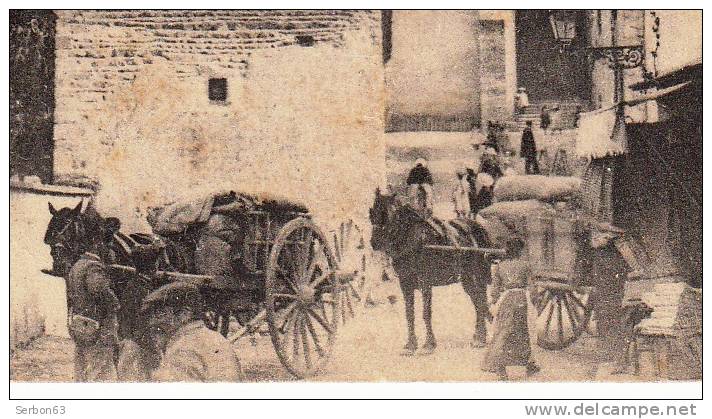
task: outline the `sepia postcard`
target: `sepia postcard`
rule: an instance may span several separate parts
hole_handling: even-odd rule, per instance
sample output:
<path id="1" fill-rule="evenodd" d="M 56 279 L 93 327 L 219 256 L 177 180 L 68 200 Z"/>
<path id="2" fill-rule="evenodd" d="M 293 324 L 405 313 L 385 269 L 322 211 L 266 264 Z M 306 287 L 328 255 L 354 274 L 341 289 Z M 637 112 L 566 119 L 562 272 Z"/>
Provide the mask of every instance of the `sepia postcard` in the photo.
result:
<path id="1" fill-rule="evenodd" d="M 253 383 L 257 382 L 400 383 L 702 383 L 702 11 L 665 9 L 369 10 L 247 10 L 189 9 L 59 10 L 9 9 L 10 197 L 10 383 Z"/>

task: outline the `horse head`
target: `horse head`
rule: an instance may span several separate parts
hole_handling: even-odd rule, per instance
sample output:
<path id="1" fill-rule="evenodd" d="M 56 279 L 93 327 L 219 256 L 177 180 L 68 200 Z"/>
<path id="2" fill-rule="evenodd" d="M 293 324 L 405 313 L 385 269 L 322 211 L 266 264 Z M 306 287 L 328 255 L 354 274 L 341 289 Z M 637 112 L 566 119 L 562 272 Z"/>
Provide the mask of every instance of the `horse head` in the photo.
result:
<path id="1" fill-rule="evenodd" d="M 414 223 L 422 222 L 422 218 L 409 202 L 407 198 L 393 192 L 381 193 L 379 189 L 376 189 L 374 203 L 370 210 L 370 220 L 372 224 L 371 246 L 374 250 L 381 251 L 386 251 L 393 250 L 394 245 L 405 239 L 404 235 Z"/>
<path id="2" fill-rule="evenodd" d="M 84 212 L 82 212 L 83 200 L 73 208 L 66 207 L 58 210 L 49 202 L 48 206 L 52 217 L 48 225 L 44 238 L 44 243 L 50 247 L 50 251 L 53 261 L 51 271 L 43 270 L 43 272 L 56 276 L 65 277 L 73 265 L 84 252 L 92 249 L 101 253 L 120 226 L 119 220 L 115 218 L 102 218 L 90 204 Z"/>

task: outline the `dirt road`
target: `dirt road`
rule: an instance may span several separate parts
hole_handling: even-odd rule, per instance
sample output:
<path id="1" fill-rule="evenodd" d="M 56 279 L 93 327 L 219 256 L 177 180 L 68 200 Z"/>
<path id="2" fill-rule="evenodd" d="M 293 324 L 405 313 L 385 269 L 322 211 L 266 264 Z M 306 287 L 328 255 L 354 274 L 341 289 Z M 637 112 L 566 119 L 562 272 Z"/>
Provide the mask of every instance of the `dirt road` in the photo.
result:
<path id="1" fill-rule="evenodd" d="M 377 306 L 365 308 L 359 315 L 340 330 L 331 362 L 313 381 L 345 382 L 364 381 L 489 381 L 497 379 L 494 375 L 482 372 L 479 368 L 485 349 L 474 349 L 469 346 L 475 319 L 470 301 L 459 284 L 434 289 L 433 323 L 438 343 L 438 349 L 431 355 L 402 356 L 400 351 L 405 342 L 405 322 L 401 299 L 392 305 L 382 298 Z M 49 336 L 38 339 L 26 348 L 16 351 L 11 360 L 11 379 L 18 381 L 62 382 L 72 380 L 72 345 L 71 340 Z M 534 354 L 543 371 L 530 379 L 540 381 L 576 381 L 611 380 L 599 366 L 605 359 L 596 352 L 595 338 L 586 335 L 565 351 L 549 352 L 534 346 Z M 242 361 L 248 381 L 288 381 L 293 379 L 280 364 L 272 348 L 269 337 L 261 336 L 252 339 L 245 339 L 234 346 Z M 416 320 L 420 342 L 425 341 L 422 321 L 419 314 Z M 395 290 L 396 284 L 384 284 L 388 290 L 383 295 Z M 616 376 L 614 380 L 631 380 L 631 376 Z M 420 303 L 416 300 L 416 313 L 420 313 Z"/>

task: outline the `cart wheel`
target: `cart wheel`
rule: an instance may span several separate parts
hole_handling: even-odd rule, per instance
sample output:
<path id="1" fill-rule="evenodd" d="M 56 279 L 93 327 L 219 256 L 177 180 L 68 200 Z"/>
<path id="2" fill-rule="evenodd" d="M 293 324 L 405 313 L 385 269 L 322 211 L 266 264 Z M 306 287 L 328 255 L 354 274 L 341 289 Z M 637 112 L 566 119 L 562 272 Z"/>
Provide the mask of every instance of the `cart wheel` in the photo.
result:
<path id="1" fill-rule="evenodd" d="M 352 274 L 352 280 L 339 282 L 338 311 L 341 324 L 345 324 L 349 319 L 353 318 L 360 307 L 364 304 L 366 296 L 364 294 L 365 290 L 367 261 L 365 240 L 359 226 L 350 220 L 341 223 L 339 229 L 333 235 L 335 254 L 340 271 L 345 273 Z"/>
<path id="2" fill-rule="evenodd" d="M 541 347 L 548 350 L 560 350 L 566 348 L 579 338 L 582 333 L 586 329 L 592 313 L 589 301 L 589 290 L 585 288 L 569 286 L 563 284 L 559 287 L 536 287 L 536 291 L 531 293 L 533 302 L 538 311 L 537 324 L 537 344 Z"/>
<path id="3" fill-rule="evenodd" d="M 327 362 L 334 343 L 337 325 L 337 301 L 338 289 L 335 279 L 336 260 L 324 235 L 313 222 L 305 218 L 297 218 L 284 225 L 276 236 L 271 251 L 266 274 L 266 298 L 267 320 L 273 344 L 281 362 L 289 372 L 299 378 L 311 377 Z"/>

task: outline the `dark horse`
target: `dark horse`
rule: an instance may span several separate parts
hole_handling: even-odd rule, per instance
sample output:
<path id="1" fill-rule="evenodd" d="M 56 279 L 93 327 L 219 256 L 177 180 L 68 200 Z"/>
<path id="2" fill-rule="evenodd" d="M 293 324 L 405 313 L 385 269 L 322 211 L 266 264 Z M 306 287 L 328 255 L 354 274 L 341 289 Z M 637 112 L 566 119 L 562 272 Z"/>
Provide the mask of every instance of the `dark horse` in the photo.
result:
<path id="1" fill-rule="evenodd" d="M 159 257 L 159 269 L 168 271 L 187 272 L 187 260 L 176 246 L 164 238 L 151 234 L 141 233 L 125 234 L 119 231 L 121 225 L 119 220 L 113 217 L 103 218 L 94 208 L 91 203 L 82 211 L 83 201 L 73 208 L 66 207 L 58 210 L 49 202 L 49 210 L 52 216 L 47 228 L 44 239 L 44 243 L 50 246 L 53 262 L 52 271 L 42 270 L 48 274 L 61 277 L 65 277 L 73 265 L 89 247 L 93 240 L 100 241 L 107 246 L 107 253 L 104 257 L 104 263 L 132 266 L 131 253 L 132 248 L 139 244 L 149 244 L 157 240 L 163 243 L 165 249 Z"/>
<path id="2" fill-rule="evenodd" d="M 42 269 L 43 272 L 55 276 L 66 278 L 71 268 L 85 251 L 90 251 L 92 247 L 100 249 L 99 255 L 104 263 L 132 266 L 131 252 L 136 245 L 151 243 L 158 239 L 162 241 L 165 246 L 158 262 L 159 270 L 186 272 L 186 258 L 182 256 L 180 250 L 172 243 L 153 235 L 140 233 L 127 235 L 120 232 L 120 221 L 114 217 L 103 218 L 90 204 L 82 211 L 83 201 L 73 208 L 66 207 L 56 210 L 50 202 L 49 209 L 52 216 L 44 237 L 44 243 L 49 246 L 53 261 L 51 270 Z M 112 286 L 123 307 L 127 309 L 136 305 L 124 300 L 124 292 L 133 277 L 125 274 L 112 276 Z M 129 336 L 131 332 L 128 319 L 136 314 L 123 311 L 120 315 L 120 335 L 124 337 Z"/>
<path id="3" fill-rule="evenodd" d="M 486 299 L 486 288 L 490 280 L 490 263 L 482 253 L 425 249 L 425 244 L 476 247 L 489 247 L 487 236 L 480 226 L 469 220 L 458 220 L 447 223 L 433 218 L 426 218 L 395 195 L 383 194 L 377 189 L 373 206 L 370 210 L 370 219 L 373 226 L 371 245 L 374 250 L 383 251 L 392 258 L 394 270 L 398 275 L 405 302 L 405 308 L 408 331 L 408 338 L 405 348 L 406 354 L 413 354 L 417 349 L 417 340 L 414 329 L 414 298 L 415 290 L 420 290 L 423 298 L 423 314 L 427 335 L 423 350 L 428 354 L 436 348 L 436 341 L 432 328 L 432 287 L 449 285 L 460 281 L 464 289 L 473 302 L 476 312 L 476 326 L 473 338 L 475 346 L 483 346 L 486 340 L 486 321 L 492 318 Z"/>

